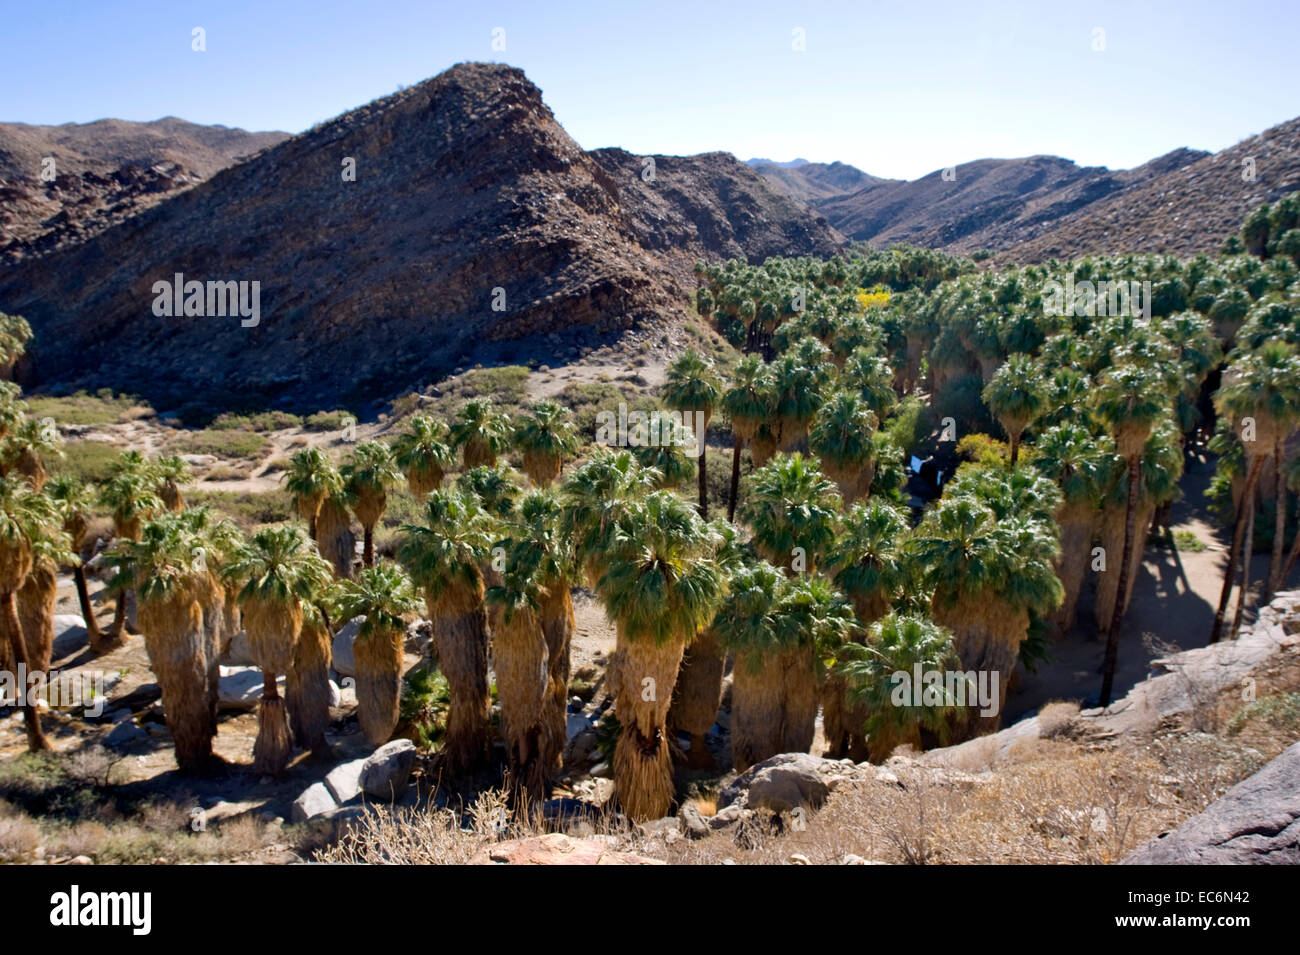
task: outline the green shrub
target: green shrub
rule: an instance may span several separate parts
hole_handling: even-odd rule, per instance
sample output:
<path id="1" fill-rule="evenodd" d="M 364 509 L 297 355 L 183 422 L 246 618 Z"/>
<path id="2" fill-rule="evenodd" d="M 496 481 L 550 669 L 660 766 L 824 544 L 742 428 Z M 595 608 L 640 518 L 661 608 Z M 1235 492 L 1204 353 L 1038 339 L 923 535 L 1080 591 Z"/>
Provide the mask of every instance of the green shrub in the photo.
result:
<path id="1" fill-rule="evenodd" d="M 30 415 L 35 418 L 51 417 L 60 425 L 96 426 L 119 423 L 131 412 L 130 417 L 152 416 L 153 410 L 147 404 L 132 396 L 126 395 L 115 396 L 111 390 L 105 389 L 98 394 L 91 395 L 84 391 L 61 397 L 33 395 L 26 398 Z"/>
<path id="2" fill-rule="evenodd" d="M 264 436 L 253 432 L 238 430 L 202 430 L 183 434 L 175 443 L 172 450 L 177 453 L 206 454 L 228 459 L 240 459 L 261 457 L 269 451 L 270 443 Z"/>
<path id="3" fill-rule="evenodd" d="M 282 489 L 260 492 L 241 492 L 199 489 L 186 493 L 191 504 L 209 504 L 219 513 L 229 518 L 244 530 L 250 530 L 264 524 L 284 522 L 293 519 L 295 515 L 290 495 Z"/>
<path id="4" fill-rule="evenodd" d="M 97 482 L 105 480 L 110 476 L 112 468 L 121 455 L 120 450 L 109 444 L 97 441 L 70 441 L 63 446 L 63 457 L 49 457 L 47 464 L 52 474 L 59 475 L 71 475 L 84 482 Z"/>
<path id="5" fill-rule="evenodd" d="M 321 411 L 308 416 L 304 421 L 304 426 L 307 430 L 320 432 L 341 430 L 349 424 L 355 424 L 357 420 L 356 416 L 345 410 L 335 410 L 333 411 Z"/>
<path id="6" fill-rule="evenodd" d="M 246 414 L 227 413 L 219 415 L 208 427 L 212 430 L 238 430 L 256 432 L 263 432 L 293 428 L 302 426 L 303 420 L 300 416 L 282 411 L 265 411 L 260 413 Z"/>

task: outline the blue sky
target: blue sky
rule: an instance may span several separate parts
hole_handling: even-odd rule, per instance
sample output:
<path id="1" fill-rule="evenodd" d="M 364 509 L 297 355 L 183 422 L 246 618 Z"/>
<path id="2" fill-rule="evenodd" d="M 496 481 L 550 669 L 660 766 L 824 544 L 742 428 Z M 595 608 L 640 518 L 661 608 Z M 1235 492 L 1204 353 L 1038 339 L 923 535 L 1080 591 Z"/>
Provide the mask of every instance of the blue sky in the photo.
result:
<path id="1" fill-rule="evenodd" d="M 497 60 L 524 68 L 567 131 L 585 148 L 618 145 L 637 153 L 683 154 L 719 149 L 739 155 L 846 161 L 876 175 L 912 178 L 941 167 L 978 158 L 1053 153 L 1090 165 L 1127 168 L 1181 145 L 1217 150 L 1300 113 L 1300 2 L 1083 3 L 781 2 L 530 3 L 298 0 L 195 2 L 2 0 L 0 121 L 55 123 L 113 117 L 144 121 L 171 114 L 196 122 L 295 132 L 464 60 Z M 191 50 L 191 29 L 206 29 L 206 53 Z M 491 48 L 495 27 L 505 30 L 505 51 Z M 794 51 L 795 29 L 804 31 L 805 50 Z"/>

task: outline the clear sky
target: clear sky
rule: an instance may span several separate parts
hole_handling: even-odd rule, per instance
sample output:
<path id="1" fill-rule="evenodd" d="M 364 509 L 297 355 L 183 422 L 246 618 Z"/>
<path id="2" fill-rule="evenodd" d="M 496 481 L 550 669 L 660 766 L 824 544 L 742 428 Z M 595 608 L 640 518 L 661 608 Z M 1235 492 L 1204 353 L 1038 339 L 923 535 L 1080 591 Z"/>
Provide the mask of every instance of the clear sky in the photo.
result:
<path id="1" fill-rule="evenodd" d="M 169 0 L 0 0 L 0 120 L 50 124 L 113 117 L 144 121 L 172 114 L 195 122 L 295 132 L 465 60 L 503 61 L 525 69 L 567 131 L 585 148 L 618 145 L 634 152 L 682 154 L 725 149 L 741 158 L 843 160 L 876 175 L 909 178 L 976 158 L 1055 153 L 1083 164 L 1127 168 L 1182 145 L 1217 150 L 1300 114 L 1300 3 L 1295 0 L 1196 0 L 1184 3 L 1102 2 L 743 2 L 436 2 L 432 0 Z M 193 27 L 206 30 L 206 53 L 191 50 Z M 505 50 L 493 50 L 493 29 L 504 28 Z M 805 50 L 796 52 L 796 30 L 802 30 Z"/>

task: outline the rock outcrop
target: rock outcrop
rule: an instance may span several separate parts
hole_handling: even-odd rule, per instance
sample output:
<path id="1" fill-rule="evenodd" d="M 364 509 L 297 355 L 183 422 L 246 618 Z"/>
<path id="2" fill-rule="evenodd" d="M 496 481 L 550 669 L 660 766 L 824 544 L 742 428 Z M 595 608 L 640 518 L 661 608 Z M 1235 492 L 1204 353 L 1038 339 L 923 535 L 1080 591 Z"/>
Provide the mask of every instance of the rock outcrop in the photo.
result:
<path id="1" fill-rule="evenodd" d="M 546 335 L 595 342 L 684 317 L 695 285 L 689 271 L 697 257 L 829 254 L 843 238 L 731 157 L 660 158 L 653 183 L 642 179 L 643 163 L 619 151 L 585 152 L 564 132 L 522 71 L 499 65 L 461 64 L 423 83 L 349 112 L 231 167 L 74 247 L 22 262 L 0 274 L 0 310 L 26 316 L 37 334 L 18 376 L 27 387 L 114 387 L 142 394 L 163 411 L 198 399 L 218 408 L 268 404 L 305 412 L 387 398 L 434 382 L 462 363 L 515 361 L 546 354 Z M 255 326 L 234 315 L 156 316 L 154 286 L 181 274 L 188 283 L 239 282 L 258 283 L 259 312 Z"/>
<path id="2" fill-rule="evenodd" d="M 1210 806 L 1175 830 L 1156 839 L 1126 857 L 1122 864 L 1138 865 L 1235 864 L 1300 864 L 1300 742 L 1287 749 L 1256 774 L 1236 785 Z"/>

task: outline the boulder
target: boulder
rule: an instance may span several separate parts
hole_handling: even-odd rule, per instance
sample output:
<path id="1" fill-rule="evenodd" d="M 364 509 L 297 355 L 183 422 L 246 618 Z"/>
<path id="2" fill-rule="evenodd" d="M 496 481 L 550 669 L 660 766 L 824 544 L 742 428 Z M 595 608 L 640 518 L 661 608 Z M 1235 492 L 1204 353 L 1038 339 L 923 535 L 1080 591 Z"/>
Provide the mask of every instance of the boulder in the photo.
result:
<path id="1" fill-rule="evenodd" d="M 364 760 L 359 775 L 360 788 L 369 796 L 378 799 L 394 801 L 402 795 L 408 784 L 410 775 L 415 763 L 416 751 L 414 743 L 408 739 L 398 739 L 385 744 Z"/>
<path id="2" fill-rule="evenodd" d="M 1300 864 L 1300 743 L 1295 743 L 1257 773 L 1233 787 L 1218 800 L 1176 829 L 1151 841 L 1122 860 L 1122 864 L 1169 865 Z"/>
<path id="3" fill-rule="evenodd" d="M 113 727 L 103 738 L 103 745 L 109 748 L 117 749 L 126 747 L 131 744 L 148 738 L 148 732 L 140 726 L 132 719 L 126 719 Z"/>
<path id="4" fill-rule="evenodd" d="M 799 807 L 818 808 L 824 803 L 830 791 L 828 779 L 843 774 L 844 767 L 840 762 L 821 758 L 805 753 L 788 753 L 775 756 L 756 764 L 725 787 L 719 796 L 719 807 L 724 808 L 733 804 L 752 809 L 761 808 L 780 813 Z"/>
<path id="5" fill-rule="evenodd" d="M 341 805 L 352 799 L 362 791 L 361 782 L 361 774 L 367 759 L 356 759 L 335 766 L 325 777 L 324 782 L 336 801 Z"/>
<path id="6" fill-rule="evenodd" d="M 308 787 L 293 803 L 291 809 L 291 822 L 300 823 L 335 809 L 337 805 L 329 790 L 323 783 L 317 782 Z"/>
<path id="7" fill-rule="evenodd" d="M 705 819 L 698 809 L 690 805 L 685 805 L 680 810 L 677 817 L 680 831 L 690 839 L 701 839 L 709 835 L 710 827 Z"/>
<path id="8" fill-rule="evenodd" d="M 496 864 L 511 865 L 665 865 L 663 861 L 641 856 L 631 852 L 616 849 L 611 838 L 598 836 L 574 838 L 562 833 L 554 833 L 546 835 L 506 841 L 496 844 L 481 852 L 471 860 L 471 864 L 486 865 Z"/>
<path id="9" fill-rule="evenodd" d="M 67 656 L 86 645 L 88 638 L 86 623 L 82 616 L 75 614 L 56 614 L 53 618 L 53 658 L 58 659 Z"/>
<path id="10" fill-rule="evenodd" d="M 431 621 L 420 618 L 407 626 L 405 636 L 405 651 L 410 654 L 422 657 L 429 649 L 433 641 L 433 630 Z"/>
<path id="11" fill-rule="evenodd" d="M 354 677 L 356 673 L 353 646 L 361 625 L 365 621 L 364 617 L 359 616 L 348 621 L 335 635 L 332 644 L 332 665 L 334 670 L 342 676 Z"/>
<path id="12" fill-rule="evenodd" d="M 234 667 L 220 666 L 219 673 L 218 709 L 222 710 L 247 712 L 255 710 L 263 692 L 263 677 L 261 669 L 253 666 L 242 666 Z M 282 696 L 284 692 L 284 676 L 279 676 L 276 681 Z"/>

